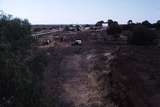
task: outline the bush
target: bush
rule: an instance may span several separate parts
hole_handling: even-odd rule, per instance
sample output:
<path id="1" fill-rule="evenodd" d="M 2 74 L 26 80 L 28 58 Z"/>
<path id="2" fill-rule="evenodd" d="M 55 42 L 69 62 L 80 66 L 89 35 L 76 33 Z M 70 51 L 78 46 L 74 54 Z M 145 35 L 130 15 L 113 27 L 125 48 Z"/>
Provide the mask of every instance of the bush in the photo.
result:
<path id="1" fill-rule="evenodd" d="M 146 26 L 140 25 L 135 25 L 137 26 L 133 29 L 132 33 L 132 37 L 131 35 L 128 39 L 129 44 L 136 45 L 156 45 L 157 43 L 156 42 L 157 36 L 156 32 L 150 29 L 145 27 Z"/>
<path id="2" fill-rule="evenodd" d="M 151 29 L 152 25 L 149 21 L 146 20 L 142 22 L 142 25 L 149 28 L 150 27 Z"/>
<path id="3" fill-rule="evenodd" d="M 115 35 L 121 33 L 122 29 L 121 28 L 117 22 L 114 22 L 110 24 L 107 30 L 107 33 L 111 35 Z"/>
<path id="4" fill-rule="evenodd" d="M 31 51 L 33 39 L 31 35 L 31 26 L 28 20 L 22 20 L 17 18 L 13 18 L 7 15 L 1 14 L 0 15 L 0 68 L 1 66 L 0 73 L 0 107 L 31 107 L 40 106 L 40 97 L 41 93 L 40 89 L 42 88 L 37 83 L 38 80 L 39 82 L 39 78 L 34 78 L 38 76 L 33 73 L 38 69 L 33 69 L 33 68 L 30 64 L 38 61 L 40 63 L 41 59 L 40 61 L 36 58 L 31 58 L 32 56 Z M 40 74 L 43 71 L 39 71 Z M 38 67 L 42 67 L 44 66 L 40 66 Z"/>
<path id="5" fill-rule="evenodd" d="M 158 20 L 155 24 L 155 28 L 158 30 L 160 30 L 160 20 Z"/>
<path id="6" fill-rule="evenodd" d="M 105 21 L 98 21 L 95 26 L 99 27 L 103 27 L 102 26 L 104 22 Z"/>
<path id="7" fill-rule="evenodd" d="M 64 31 L 70 31 L 70 29 L 68 25 L 67 24 L 64 28 Z"/>

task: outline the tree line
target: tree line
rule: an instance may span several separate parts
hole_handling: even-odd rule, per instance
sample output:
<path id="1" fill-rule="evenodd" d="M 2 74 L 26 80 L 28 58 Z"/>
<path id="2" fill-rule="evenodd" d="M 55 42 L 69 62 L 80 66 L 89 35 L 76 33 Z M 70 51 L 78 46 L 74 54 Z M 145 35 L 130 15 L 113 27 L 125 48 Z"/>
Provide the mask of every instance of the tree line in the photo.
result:
<path id="1" fill-rule="evenodd" d="M 160 38 L 159 34 L 160 36 L 160 20 L 159 20 L 155 23 L 151 24 L 150 22 L 146 20 L 140 23 L 135 23 L 131 20 L 128 21 L 127 24 L 120 24 L 116 21 L 114 21 L 110 19 L 106 22 L 102 21 L 97 22 L 95 26 L 102 26 L 104 22 L 105 23 L 109 24 L 108 25 L 107 30 L 107 34 L 110 35 L 114 36 L 115 38 L 120 36 L 120 34 L 124 31 L 128 31 L 131 33 L 127 35 L 128 39 L 128 44 L 131 45 L 157 45 L 159 43 L 158 40 Z"/>

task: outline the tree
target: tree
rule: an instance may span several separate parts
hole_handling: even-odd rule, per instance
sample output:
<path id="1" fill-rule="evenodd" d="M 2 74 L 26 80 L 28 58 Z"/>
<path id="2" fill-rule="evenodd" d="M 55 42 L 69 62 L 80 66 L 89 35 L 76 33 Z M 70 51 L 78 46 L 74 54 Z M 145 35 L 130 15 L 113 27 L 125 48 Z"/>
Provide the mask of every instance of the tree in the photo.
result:
<path id="1" fill-rule="evenodd" d="M 126 23 L 129 25 L 133 24 L 133 22 L 134 21 L 130 20 Z"/>
<path id="2" fill-rule="evenodd" d="M 103 21 L 98 21 L 96 24 L 96 26 L 102 27 L 103 23 L 105 22 Z"/>
<path id="3" fill-rule="evenodd" d="M 155 23 L 160 24 L 160 20 L 159 20 Z"/>
<path id="4" fill-rule="evenodd" d="M 30 107 L 39 106 L 40 102 L 39 97 L 37 96 L 41 95 L 40 92 L 40 88 L 37 83 L 38 79 L 34 78 L 38 76 L 34 74 L 33 67 L 29 64 L 34 62 L 38 59 L 35 59 L 32 55 L 31 51 L 33 39 L 31 35 L 31 26 L 28 20 L 22 20 L 18 18 L 14 18 L 9 15 L 0 14 L 0 69 L 1 67 L 0 74 L 0 106 L 3 107 Z M 44 63 L 40 61 L 36 64 L 40 63 Z M 39 73 L 41 72 L 40 70 Z"/>
<path id="5" fill-rule="evenodd" d="M 158 20 L 155 25 L 156 29 L 159 30 L 160 30 L 160 20 Z"/>
<path id="6" fill-rule="evenodd" d="M 110 26 L 113 22 L 114 21 L 110 19 L 106 22 L 108 22 L 108 26 Z"/>
<path id="7" fill-rule="evenodd" d="M 147 27 L 151 27 L 151 23 L 148 21 L 146 20 L 142 22 L 142 26 L 143 25 Z"/>

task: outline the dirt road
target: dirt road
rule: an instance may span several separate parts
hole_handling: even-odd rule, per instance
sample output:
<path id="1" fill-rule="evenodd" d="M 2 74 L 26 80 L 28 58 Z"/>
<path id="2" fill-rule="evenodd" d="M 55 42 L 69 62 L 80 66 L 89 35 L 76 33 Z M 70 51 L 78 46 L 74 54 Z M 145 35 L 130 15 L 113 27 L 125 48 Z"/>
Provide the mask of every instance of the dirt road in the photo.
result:
<path id="1" fill-rule="evenodd" d="M 101 106 L 104 104 L 103 101 L 104 93 L 99 86 L 100 84 L 97 80 L 97 74 L 93 71 L 93 67 L 95 66 L 97 58 L 100 56 L 108 57 L 112 57 L 111 56 L 110 54 L 111 50 L 107 50 L 102 52 L 98 50 L 94 49 L 83 49 L 80 50 L 80 47 L 72 47 L 70 48 L 65 48 L 56 50 L 54 49 L 49 49 L 48 52 L 49 53 L 48 57 L 49 61 L 47 69 L 45 73 L 45 78 L 44 82 L 45 86 L 45 95 L 51 101 L 46 105 L 50 104 L 49 106 L 55 105 L 55 102 L 58 107 L 64 106 L 75 107 L 82 107 Z"/>

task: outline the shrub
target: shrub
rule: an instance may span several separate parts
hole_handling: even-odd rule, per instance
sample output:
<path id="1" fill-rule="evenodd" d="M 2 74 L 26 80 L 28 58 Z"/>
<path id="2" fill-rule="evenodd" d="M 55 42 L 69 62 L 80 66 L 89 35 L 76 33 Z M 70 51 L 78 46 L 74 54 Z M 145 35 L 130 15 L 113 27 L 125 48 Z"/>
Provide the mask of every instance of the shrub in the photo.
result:
<path id="1" fill-rule="evenodd" d="M 70 29 L 68 25 L 67 24 L 64 28 L 64 31 L 70 31 Z"/>
<path id="2" fill-rule="evenodd" d="M 131 35 L 128 39 L 129 44 L 136 45 L 156 45 L 157 44 L 156 41 L 157 36 L 156 32 L 150 29 L 145 27 L 146 26 L 140 25 L 135 25 L 137 26 L 133 29 L 132 33 L 132 37 Z"/>
<path id="3" fill-rule="evenodd" d="M 0 15 L 0 68 L 0 107 L 33 107 L 37 106 L 38 107 L 40 104 L 40 89 L 41 87 L 37 84 L 38 78 L 37 79 L 34 77 L 38 77 L 33 73 L 38 69 L 33 69 L 33 68 L 30 64 L 38 61 L 40 63 L 39 59 L 32 58 L 31 50 L 32 46 L 32 41 L 33 39 L 31 35 L 31 26 L 28 20 L 22 20 L 17 18 L 13 18 L 7 15 L 1 14 Z M 39 73 L 41 72 L 43 71 L 39 71 Z M 39 66 L 42 67 L 44 66 Z"/>

